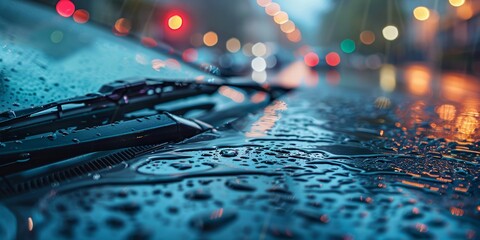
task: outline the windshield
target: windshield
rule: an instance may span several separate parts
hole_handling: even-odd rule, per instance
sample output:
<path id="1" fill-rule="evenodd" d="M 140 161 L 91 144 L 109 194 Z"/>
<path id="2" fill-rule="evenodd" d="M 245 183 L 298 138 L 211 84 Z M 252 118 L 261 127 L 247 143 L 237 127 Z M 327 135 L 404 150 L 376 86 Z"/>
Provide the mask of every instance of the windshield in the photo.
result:
<path id="1" fill-rule="evenodd" d="M 66 98 L 97 92 L 102 85 L 116 80 L 134 77 L 146 77 L 172 79 L 195 79 L 206 75 L 206 73 L 183 63 L 174 56 L 165 54 L 151 49 L 147 46 L 138 43 L 131 39 L 117 37 L 107 29 L 100 28 L 92 24 L 79 24 L 56 14 L 52 9 L 43 6 L 29 5 L 19 1 L 0 1 L 0 79 L 0 111 L 30 107 Z"/>
<path id="2" fill-rule="evenodd" d="M 210 64 L 219 68 L 222 77 L 239 76 L 262 84 L 274 80 L 293 86 L 314 84 L 323 80 L 332 85 L 348 84 L 342 78 L 351 74 L 372 75 L 382 93 L 387 94 L 398 90 L 412 92 L 415 96 L 419 92 L 430 92 L 429 88 L 444 79 L 444 73 L 465 74 L 473 77 L 472 88 L 477 89 L 480 65 L 478 24 L 480 8 L 480 2 L 472 0 L 428 1 L 370 0 L 360 1 L 312 0 L 290 1 L 255 0 L 205 1 L 185 0 L 65 0 L 5 1 L 0 2 L 0 78 L 0 110 L 18 109 L 97 91 L 101 85 L 115 80 L 139 76 L 180 80 L 203 78 L 214 69 Z M 297 69 L 286 74 L 277 74 L 294 63 Z M 302 71 L 305 67 L 312 68 L 310 72 Z"/>

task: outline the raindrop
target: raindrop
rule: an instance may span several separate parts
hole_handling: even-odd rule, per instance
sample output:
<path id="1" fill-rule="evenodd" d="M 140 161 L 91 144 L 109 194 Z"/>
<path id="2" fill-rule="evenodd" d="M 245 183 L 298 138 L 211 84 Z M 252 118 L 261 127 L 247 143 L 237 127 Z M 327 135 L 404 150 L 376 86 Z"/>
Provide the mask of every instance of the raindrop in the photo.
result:
<path id="1" fill-rule="evenodd" d="M 220 155 L 224 157 L 234 157 L 238 155 L 238 151 L 233 149 L 224 149 L 220 151 Z"/>

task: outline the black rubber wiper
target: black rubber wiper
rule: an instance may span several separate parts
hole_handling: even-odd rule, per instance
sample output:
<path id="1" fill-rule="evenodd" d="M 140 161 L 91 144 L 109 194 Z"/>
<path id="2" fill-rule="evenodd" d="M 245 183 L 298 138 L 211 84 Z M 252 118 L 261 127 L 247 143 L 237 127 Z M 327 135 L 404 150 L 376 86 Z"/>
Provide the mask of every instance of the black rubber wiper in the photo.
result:
<path id="1" fill-rule="evenodd" d="M 272 88 L 268 89 L 255 83 L 231 82 L 215 79 L 183 81 L 152 79 L 118 81 L 102 86 L 98 94 L 89 94 L 85 96 L 73 98 L 23 110 L 0 113 L 0 167 L 7 166 L 11 170 L 20 163 L 25 162 L 22 166 L 36 166 L 87 153 L 148 144 L 158 144 L 177 141 L 193 136 L 213 127 L 207 124 L 197 120 L 186 119 L 166 112 L 140 118 L 132 119 L 126 118 L 127 114 L 135 111 L 153 107 L 158 104 L 204 94 L 212 94 L 223 86 L 230 86 L 240 88 L 246 91 L 262 91 L 269 94 L 273 100 L 279 92 L 285 92 L 279 88 Z"/>
<path id="2" fill-rule="evenodd" d="M 52 132 L 58 129 L 68 128 L 73 126 L 78 129 L 112 123 L 124 119 L 126 113 L 150 107 L 160 103 L 189 97 L 204 94 L 212 94 L 218 89 L 218 85 L 198 83 L 194 81 L 187 81 L 183 82 L 168 80 L 136 79 L 122 80 L 107 84 L 101 87 L 98 94 L 89 94 L 85 96 L 77 97 L 55 102 L 32 108 L 15 111 L 9 111 L 0 113 L 0 142 L 24 138 L 46 132 Z M 213 80 L 214 84 L 221 84 L 220 80 Z"/>
<path id="3" fill-rule="evenodd" d="M 93 152 L 109 150 L 142 145 L 150 145 L 168 142 L 176 142 L 194 136 L 213 127 L 200 121 L 186 119 L 167 113 L 152 116 L 140 118 L 133 120 L 119 122 L 70 132 L 64 131 L 56 132 L 45 136 L 1 143 L 0 150 L 0 167 L 8 166 L 9 172 L 14 172 L 18 169 L 22 169 L 27 165 L 30 167 L 34 167 L 83 154 Z"/>
<path id="4" fill-rule="evenodd" d="M 18 111 L 7 111 L 0 114 L 0 142 L 22 139 L 47 132 L 53 132 L 59 129 L 66 129 L 72 127 L 79 129 L 112 123 L 125 119 L 126 114 L 139 110 L 151 108 L 158 104 L 204 94 L 213 94 L 222 86 L 230 86 L 245 89 L 268 92 L 275 99 L 279 88 L 268 89 L 253 82 L 228 82 L 213 78 L 204 80 L 193 80 L 187 81 L 152 79 L 141 79 L 121 80 L 102 86 L 97 94 L 89 94 L 85 96 L 72 98 Z"/>

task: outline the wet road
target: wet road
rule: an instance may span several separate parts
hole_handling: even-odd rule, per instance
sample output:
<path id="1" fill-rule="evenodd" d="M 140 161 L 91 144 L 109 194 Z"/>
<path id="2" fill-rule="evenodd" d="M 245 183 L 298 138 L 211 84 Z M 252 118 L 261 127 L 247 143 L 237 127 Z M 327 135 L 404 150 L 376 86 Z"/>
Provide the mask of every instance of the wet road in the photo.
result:
<path id="1" fill-rule="evenodd" d="M 277 82 L 301 87 L 257 113 L 248 116 L 213 132 L 205 133 L 191 139 L 97 173 L 93 173 L 81 180 L 67 183 L 52 182 L 51 187 L 37 192 L 33 191 L 18 198 L 5 199 L 0 207 L 0 237 L 15 236 L 11 223 L 17 220 L 18 237 L 48 239 L 56 238 L 199 239 L 343 239 L 479 239 L 480 229 L 479 167 L 480 153 L 479 121 L 480 101 L 479 81 L 457 74 L 433 74 L 425 66 L 411 65 L 402 70 L 386 65 L 381 71 L 361 74 L 332 71 L 315 73 L 295 64 L 279 75 Z"/>

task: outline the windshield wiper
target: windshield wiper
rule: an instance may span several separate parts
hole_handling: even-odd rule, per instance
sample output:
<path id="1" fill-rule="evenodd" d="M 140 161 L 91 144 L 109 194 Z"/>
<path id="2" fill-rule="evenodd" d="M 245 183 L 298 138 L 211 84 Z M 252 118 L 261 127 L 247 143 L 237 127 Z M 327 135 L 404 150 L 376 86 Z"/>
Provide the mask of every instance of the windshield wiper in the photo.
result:
<path id="1" fill-rule="evenodd" d="M 202 122 L 194 120 L 188 120 L 168 113 L 147 117 L 84 129 L 76 131 L 60 131 L 44 136 L 22 140 L 11 141 L 2 143 L 0 154 L 0 168 L 17 163 L 26 163 L 23 165 L 36 166 L 87 153 L 101 151 L 116 149 L 140 145 L 148 145 L 179 141 L 191 137 L 211 128 L 211 126 Z M 9 171 L 15 171 L 19 166 L 10 166 Z"/>
<path id="2" fill-rule="evenodd" d="M 126 116 L 133 111 L 151 108 L 158 104 L 200 95 L 215 93 L 220 87 L 227 86 L 235 87 L 247 91 L 261 91 L 270 95 L 272 99 L 286 90 L 278 87 L 272 87 L 268 89 L 255 83 L 235 82 L 228 82 L 212 78 L 205 80 L 180 81 L 153 79 L 128 80 L 118 81 L 102 86 L 98 93 L 51 103 L 37 107 L 15 111 L 8 111 L 0 114 L 0 167 L 8 166 L 9 172 L 20 164 L 24 166 L 36 166 L 87 153 L 141 145 L 154 144 L 177 141 L 191 137 L 213 127 L 208 124 L 197 120 L 187 119 L 165 112 L 141 118 L 130 119 Z M 202 108 L 210 108 L 209 104 L 202 104 Z"/>
<path id="3" fill-rule="evenodd" d="M 151 108 L 158 104 L 200 95 L 215 93 L 220 86 L 229 86 L 252 90 L 268 92 L 273 98 L 277 97 L 279 87 L 268 89 L 255 83 L 234 82 L 234 83 L 212 78 L 213 79 L 182 81 L 151 79 L 141 79 L 119 80 L 101 87 L 98 94 L 88 94 L 84 96 L 72 98 L 18 111 L 7 111 L 0 114 L 0 142 L 21 139 L 47 132 L 73 127 L 77 129 L 108 124 L 125 119 L 126 114 L 139 110 Z"/>
<path id="4" fill-rule="evenodd" d="M 107 124 L 124 119 L 126 113 L 150 107 L 157 104 L 183 98 L 204 94 L 211 94 L 215 92 L 218 87 L 208 84 L 197 84 L 193 81 L 185 82 L 166 80 L 136 79 L 118 81 L 102 86 L 99 91 L 99 94 L 88 94 L 84 96 L 72 98 L 32 108 L 15 111 L 8 111 L 0 114 L 0 141 L 5 141 L 24 138 L 46 132 L 72 127 L 72 123 L 78 130 L 87 127 Z"/>

